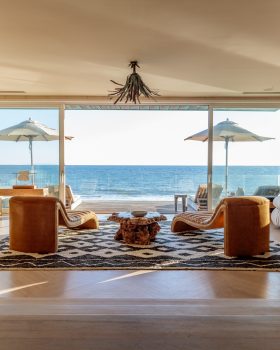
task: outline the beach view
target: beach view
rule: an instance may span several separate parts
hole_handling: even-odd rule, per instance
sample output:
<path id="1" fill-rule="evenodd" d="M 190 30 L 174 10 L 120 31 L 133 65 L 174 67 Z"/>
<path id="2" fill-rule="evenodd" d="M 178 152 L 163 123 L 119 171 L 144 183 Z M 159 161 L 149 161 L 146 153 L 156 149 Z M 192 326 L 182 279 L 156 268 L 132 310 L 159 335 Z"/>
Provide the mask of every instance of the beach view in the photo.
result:
<path id="1" fill-rule="evenodd" d="M 204 110 L 192 111 L 147 111 L 93 110 L 91 111 L 67 111 L 65 121 L 65 135 L 73 137 L 65 141 L 65 173 L 66 183 L 75 195 L 81 197 L 82 203 L 78 208 L 90 208 L 101 212 L 119 210 L 129 210 L 133 207 L 170 212 L 174 212 L 174 194 L 184 194 L 194 197 L 199 185 L 207 183 L 207 171 L 208 142 L 199 142 L 185 139 L 205 129 L 207 136 L 208 112 Z M 237 191 L 246 195 L 253 195 L 260 186 L 280 186 L 280 171 L 277 148 L 280 144 L 275 131 L 279 126 L 279 111 L 223 111 L 217 110 L 214 114 L 214 125 L 230 119 L 266 139 L 252 139 L 256 142 L 228 142 L 228 167 L 225 162 L 225 142 L 213 142 L 213 153 L 212 182 L 222 187 L 221 197 L 236 195 Z M 35 185 L 40 188 L 48 188 L 51 192 L 59 183 L 59 150 L 58 139 L 50 142 L 33 142 L 32 149 L 34 161 L 33 168 Z M 14 142 L 0 141 L 3 151 L 0 157 L 0 183 L 2 188 L 9 188 L 18 183 L 16 176 L 20 171 L 31 169 L 30 160 L 30 148 L 27 142 Z M 1 119 L 3 128 L 19 123 L 28 118 L 36 120 L 56 130 L 58 129 L 58 110 L 2 110 L 1 115 L 10 117 Z M 270 119 L 270 124 L 263 125 L 263 119 Z M 19 182 L 19 184 L 28 184 L 28 181 Z"/>

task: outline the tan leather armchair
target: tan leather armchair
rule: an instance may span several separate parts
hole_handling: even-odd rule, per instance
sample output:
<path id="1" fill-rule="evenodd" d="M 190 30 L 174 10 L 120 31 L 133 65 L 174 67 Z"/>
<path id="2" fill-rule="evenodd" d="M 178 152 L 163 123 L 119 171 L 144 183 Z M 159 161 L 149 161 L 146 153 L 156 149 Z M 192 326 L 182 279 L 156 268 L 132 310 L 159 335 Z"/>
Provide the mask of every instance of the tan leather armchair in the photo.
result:
<path id="1" fill-rule="evenodd" d="M 99 227 L 98 219 L 95 213 L 91 211 L 66 211 L 62 202 L 58 199 L 53 197 L 31 196 L 15 196 L 10 199 L 10 223 L 9 227 L 10 237 L 10 249 L 23 252 L 44 253 L 53 253 L 57 251 L 57 242 L 58 226 L 62 225 L 72 229 L 95 229 Z"/>
<path id="2" fill-rule="evenodd" d="M 263 197 L 255 196 L 241 197 L 234 197 L 224 198 L 218 205 L 213 213 L 209 212 L 186 212 L 176 215 L 173 220 L 171 228 L 172 232 L 180 232 L 199 229 L 204 230 L 219 228 L 224 228 L 224 253 L 228 256 L 249 256 L 262 254 L 269 251 L 270 217 L 269 208 L 270 204 L 269 200 Z"/>

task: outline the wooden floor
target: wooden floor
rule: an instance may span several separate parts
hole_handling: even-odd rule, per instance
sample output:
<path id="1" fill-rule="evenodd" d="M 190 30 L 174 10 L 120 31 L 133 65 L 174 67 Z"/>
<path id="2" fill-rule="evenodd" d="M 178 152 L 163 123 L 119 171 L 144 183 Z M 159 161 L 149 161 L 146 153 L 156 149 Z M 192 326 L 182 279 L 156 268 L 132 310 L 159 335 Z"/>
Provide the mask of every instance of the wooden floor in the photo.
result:
<path id="1" fill-rule="evenodd" d="M 0 271 L 0 350 L 12 349 L 133 349 L 275 349 L 279 349 L 280 337 L 280 272 L 250 271 L 117 271 Z M 8 218 L 3 216 L 0 222 L 0 237 L 8 234 Z M 280 230 L 272 227 L 271 232 L 272 239 L 280 240 Z"/>

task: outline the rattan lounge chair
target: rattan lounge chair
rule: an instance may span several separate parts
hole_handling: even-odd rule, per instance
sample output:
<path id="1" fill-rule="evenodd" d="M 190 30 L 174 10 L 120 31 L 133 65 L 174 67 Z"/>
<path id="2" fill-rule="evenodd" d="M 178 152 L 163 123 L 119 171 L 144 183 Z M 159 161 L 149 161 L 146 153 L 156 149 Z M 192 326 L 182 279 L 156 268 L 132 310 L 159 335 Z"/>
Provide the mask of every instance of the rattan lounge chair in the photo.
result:
<path id="1" fill-rule="evenodd" d="M 78 195 L 74 195 L 72 190 L 70 186 L 68 185 L 66 185 L 65 188 L 65 198 L 66 202 L 65 205 L 67 209 L 69 209 L 68 208 L 72 210 L 76 208 L 76 207 L 82 203 L 81 197 Z"/>
<path id="2" fill-rule="evenodd" d="M 275 197 L 279 195 L 280 191 L 280 186 L 274 185 L 266 185 L 264 186 L 259 186 L 254 193 L 254 196 L 273 197 Z"/>
<path id="3" fill-rule="evenodd" d="M 274 198 L 278 196 L 280 193 L 280 186 L 274 185 L 266 185 L 264 186 L 259 186 L 254 193 L 254 196 L 262 196 L 270 200 L 271 204 L 273 202 Z M 273 205 L 271 205 L 271 209 L 273 209 Z"/>
<path id="4" fill-rule="evenodd" d="M 269 250 L 270 215 L 269 214 L 269 200 L 263 197 L 254 196 L 248 197 L 243 196 L 241 197 L 233 197 L 225 198 L 219 203 L 214 212 L 186 212 L 178 214 L 173 219 L 171 228 L 172 232 L 183 232 L 191 230 L 207 230 L 220 228 L 224 228 L 224 249 L 225 255 L 232 256 L 249 256 L 261 254 Z"/>
<path id="5" fill-rule="evenodd" d="M 24 171 L 18 171 L 16 174 L 16 183 L 18 183 L 18 181 L 23 181 L 25 182 L 30 181 L 30 171 L 26 170 L 22 170 Z"/>
<path id="6" fill-rule="evenodd" d="M 190 209 L 195 210 L 208 210 L 208 198 L 207 200 L 208 195 L 207 184 L 200 184 L 198 188 L 196 194 L 194 198 L 188 196 L 188 200 L 187 205 Z M 221 185 L 213 184 L 212 187 L 212 191 L 213 205 L 215 206 L 219 201 L 223 188 Z"/>
<path id="7" fill-rule="evenodd" d="M 97 229 L 99 225 L 97 215 L 91 211 L 67 211 L 61 201 L 54 197 L 30 196 L 15 196 L 10 199 L 10 249 L 24 252 L 49 253 L 57 251 L 57 245 L 58 225 L 67 226 L 70 229 Z"/>
<path id="8" fill-rule="evenodd" d="M 65 205 L 66 209 L 70 209 L 72 210 L 82 203 L 81 197 L 78 195 L 74 195 L 70 185 L 66 185 L 65 188 Z M 59 186 L 57 185 L 51 185 L 49 186 L 48 187 L 49 195 L 54 197 L 59 198 Z"/>

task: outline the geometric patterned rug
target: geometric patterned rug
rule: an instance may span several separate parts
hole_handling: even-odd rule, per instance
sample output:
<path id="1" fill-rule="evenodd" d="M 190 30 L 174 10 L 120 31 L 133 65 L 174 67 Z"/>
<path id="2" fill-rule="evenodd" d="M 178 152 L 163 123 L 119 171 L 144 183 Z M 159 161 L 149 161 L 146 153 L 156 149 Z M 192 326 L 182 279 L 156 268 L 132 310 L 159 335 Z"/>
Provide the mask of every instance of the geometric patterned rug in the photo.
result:
<path id="1" fill-rule="evenodd" d="M 51 270 L 56 269 L 89 270 L 114 269 L 129 269 L 136 270 L 140 269 L 157 270 L 183 269 L 236 270 L 257 270 L 280 271 L 280 242 L 270 241 L 270 251 L 264 255 L 240 258 L 234 257 L 226 257 L 223 253 L 223 230 L 195 231 L 176 234 L 170 232 L 170 222 L 161 223 L 161 230 L 158 234 L 155 241 L 148 246 L 130 245 L 114 240 L 114 235 L 120 225 L 115 223 L 101 222 L 99 230 L 89 230 L 75 231 L 67 229 L 61 229 L 59 235 L 59 246 L 58 252 L 53 254 L 28 254 L 9 250 L 8 237 L 0 240 L 0 270 L 37 269 Z"/>

